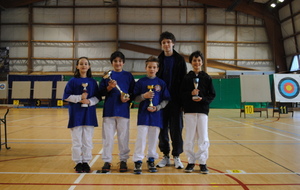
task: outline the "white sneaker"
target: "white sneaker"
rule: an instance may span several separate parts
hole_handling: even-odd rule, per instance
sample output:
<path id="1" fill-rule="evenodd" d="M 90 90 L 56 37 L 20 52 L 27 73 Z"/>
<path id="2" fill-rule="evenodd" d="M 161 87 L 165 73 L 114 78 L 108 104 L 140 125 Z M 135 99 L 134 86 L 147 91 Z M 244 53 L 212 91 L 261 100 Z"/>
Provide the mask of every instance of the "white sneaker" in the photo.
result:
<path id="1" fill-rule="evenodd" d="M 162 168 L 163 167 L 171 165 L 170 164 L 170 158 L 166 156 L 164 156 L 162 160 L 157 164 L 157 167 Z"/>
<path id="2" fill-rule="evenodd" d="M 177 169 L 183 169 L 184 167 L 179 157 L 174 157 L 174 162 L 176 170 Z"/>

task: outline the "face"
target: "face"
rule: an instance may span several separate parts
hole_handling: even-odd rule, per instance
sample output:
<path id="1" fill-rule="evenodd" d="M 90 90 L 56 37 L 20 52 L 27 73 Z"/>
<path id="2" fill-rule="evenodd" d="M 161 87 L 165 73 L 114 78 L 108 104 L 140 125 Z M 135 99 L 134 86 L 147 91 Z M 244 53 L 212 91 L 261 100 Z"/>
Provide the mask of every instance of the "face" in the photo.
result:
<path id="1" fill-rule="evenodd" d="M 146 70 L 147 76 L 151 77 L 155 77 L 157 72 L 158 72 L 158 68 L 157 64 L 158 66 L 157 62 L 148 62 L 146 68 Z"/>
<path id="2" fill-rule="evenodd" d="M 112 62 L 112 65 L 114 69 L 114 71 L 119 72 L 121 72 L 123 69 L 124 62 L 123 61 L 120 57 L 116 57 Z"/>
<path id="3" fill-rule="evenodd" d="M 199 56 L 200 57 L 195 58 L 197 57 L 193 57 L 192 60 L 191 64 L 194 71 L 201 71 L 201 67 L 203 64 L 201 57 Z"/>
<path id="4" fill-rule="evenodd" d="M 174 43 L 173 42 L 171 39 L 163 39 L 161 42 L 161 47 L 164 52 L 173 52 Z"/>
<path id="5" fill-rule="evenodd" d="M 90 66 L 87 59 L 83 58 L 81 59 L 80 59 L 77 66 L 76 67 L 79 71 L 81 73 L 86 73 L 90 68 Z"/>

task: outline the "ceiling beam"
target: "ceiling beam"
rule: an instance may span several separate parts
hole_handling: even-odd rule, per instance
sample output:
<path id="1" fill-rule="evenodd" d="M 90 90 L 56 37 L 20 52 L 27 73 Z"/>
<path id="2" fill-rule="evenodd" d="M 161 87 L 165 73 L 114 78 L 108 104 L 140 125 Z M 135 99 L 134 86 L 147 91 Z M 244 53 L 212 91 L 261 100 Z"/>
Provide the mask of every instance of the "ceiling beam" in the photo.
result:
<path id="1" fill-rule="evenodd" d="M 0 0 L 0 6 L 6 9 L 7 8 L 11 8 L 23 6 L 37 2 L 42 1 L 43 0 Z"/>

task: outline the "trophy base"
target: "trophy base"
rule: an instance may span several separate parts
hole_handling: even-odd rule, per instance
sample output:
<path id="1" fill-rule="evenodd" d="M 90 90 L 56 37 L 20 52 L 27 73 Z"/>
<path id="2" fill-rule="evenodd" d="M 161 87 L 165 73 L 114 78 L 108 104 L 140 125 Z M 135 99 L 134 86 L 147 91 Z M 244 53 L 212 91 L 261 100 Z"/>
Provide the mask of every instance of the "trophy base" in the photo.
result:
<path id="1" fill-rule="evenodd" d="M 88 104 L 81 104 L 81 107 L 88 107 Z"/>
<path id="2" fill-rule="evenodd" d="M 199 99 L 201 97 L 197 96 L 193 96 L 192 99 L 195 100 Z"/>

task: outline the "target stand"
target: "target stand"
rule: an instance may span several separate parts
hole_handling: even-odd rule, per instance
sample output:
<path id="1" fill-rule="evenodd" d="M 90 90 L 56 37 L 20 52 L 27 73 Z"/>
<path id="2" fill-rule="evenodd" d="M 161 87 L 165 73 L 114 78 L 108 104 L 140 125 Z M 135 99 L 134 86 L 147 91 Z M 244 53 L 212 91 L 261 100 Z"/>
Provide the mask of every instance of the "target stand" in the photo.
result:
<path id="1" fill-rule="evenodd" d="M 279 116 L 279 119 L 281 114 L 285 114 L 292 113 L 292 117 L 293 116 L 295 111 L 300 111 L 300 75 L 298 74 L 275 74 L 274 77 L 274 83 L 275 99 L 273 105 L 273 116 L 274 118 L 274 113 L 278 112 Z"/>
<path id="2" fill-rule="evenodd" d="M 287 103 L 281 102 L 276 102 L 275 104 L 274 102 L 273 111 L 273 118 L 275 113 L 278 113 L 278 117 L 280 118 L 280 115 L 283 114 L 287 114 L 292 113 L 292 117 L 294 116 L 294 112 L 296 111 L 300 111 L 300 103 L 298 102 L 294 102 L 290 103 L 292 102 Z"/>
<path id="3" fill-rule="evenodd" d="M 243 112 L 244 114 L 244 118 L 246 118 L 246 114 L 252 114 L 256 112 L 259 112 L 260 113 L 260 117 L 262 117 L 262 112 L 264 111 L 266 112 L 266 116 L 268 119 L 268 108 L 269 102 L 260 102 L 256 104 L 259 104 L 259 107 L 254 108 L 256 107 L 253 105 L 247 105 L 247 102 L 241 102 L 240 112 L 240 116 L 241 118 Z"/>

